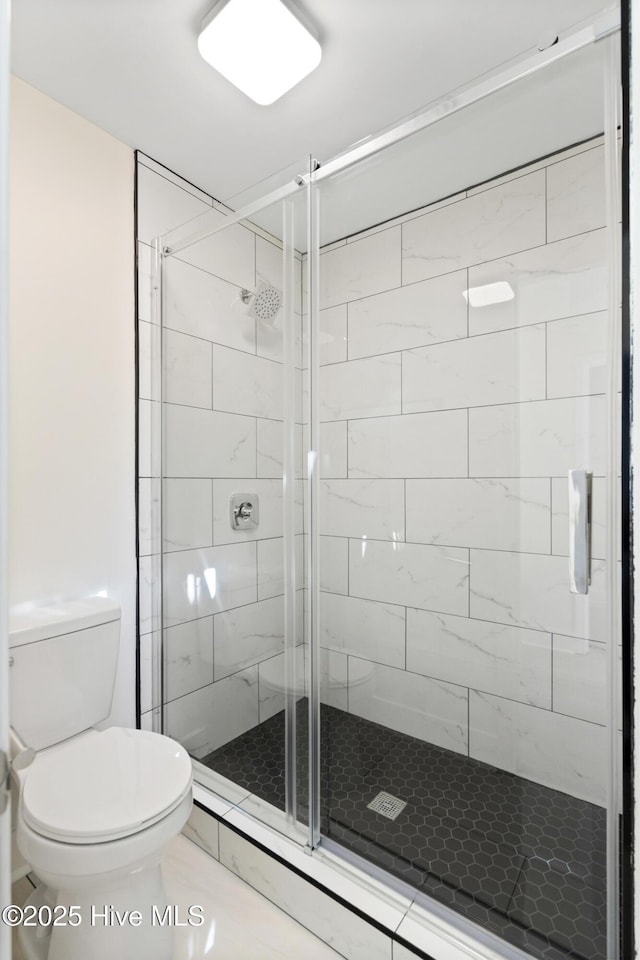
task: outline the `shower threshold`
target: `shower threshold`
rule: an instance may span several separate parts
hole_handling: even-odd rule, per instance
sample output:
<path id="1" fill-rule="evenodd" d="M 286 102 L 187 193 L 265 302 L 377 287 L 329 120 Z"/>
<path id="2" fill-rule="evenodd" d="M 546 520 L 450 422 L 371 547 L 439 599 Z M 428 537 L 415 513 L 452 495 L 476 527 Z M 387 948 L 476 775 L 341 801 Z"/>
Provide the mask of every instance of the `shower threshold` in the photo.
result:
<path id="1" fill-rule="evenodd" d="M 329 706 L 321 705 L 321 799 L 322 834 L 535 957 L 545 960 L 604 960 L 606 953 L 606 811 L 595 805 Z M 285 804 L 284 712 L 280 712 L 202 759 L 204 765 L 282 811 Z M 307 801 L 307 700 L 301 699 L 297 709 L 297 819 L 306 823 Z M 407 803 L 393 821 L 369 806 L 382 791 Z"/>

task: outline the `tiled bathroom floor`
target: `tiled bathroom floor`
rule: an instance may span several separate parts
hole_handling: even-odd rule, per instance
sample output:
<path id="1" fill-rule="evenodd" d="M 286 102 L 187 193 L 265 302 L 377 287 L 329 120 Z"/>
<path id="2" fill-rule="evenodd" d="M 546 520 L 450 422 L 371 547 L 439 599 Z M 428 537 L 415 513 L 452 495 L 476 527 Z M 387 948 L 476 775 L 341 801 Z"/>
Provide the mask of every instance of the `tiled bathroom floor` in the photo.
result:
<path id="1" fill-rule="evenodd" d="M 164 875 L 168 903 L 178 905 L 180 915 L 184 918 L 190 905 L 202 905 L 205 923 L 198 927 L 175 927 L 174 960 L 291 960 L 298 957 L 307 960 L 340 960 L 337 953 L 185 837 L 181 836 L 171 842 L 165 862 Z M 32 888 L 27 880 L 21 880 L 13 887 L 17 903 L 24 902 Z M 13 960 L 24 960 L 15 936 Z"/>
<path id="2" fill-rule="evenodd" d="M 606 953 L 605 861 L 606 851 L 605 811 L 597 806 L 324 705 L 321 713 L 323 833 L 538 957 L 548 960 L 602 960 Z M 280 713 L 206 757 L 203 762 L 220 774 L 283 810 L 284 806 L 284 713 Z M 307 704 L 301 699 L 297 713 L 298 819 L 306 821 Z M 407 803 L 394 821 L 366 807 L 382 790 Z"/>

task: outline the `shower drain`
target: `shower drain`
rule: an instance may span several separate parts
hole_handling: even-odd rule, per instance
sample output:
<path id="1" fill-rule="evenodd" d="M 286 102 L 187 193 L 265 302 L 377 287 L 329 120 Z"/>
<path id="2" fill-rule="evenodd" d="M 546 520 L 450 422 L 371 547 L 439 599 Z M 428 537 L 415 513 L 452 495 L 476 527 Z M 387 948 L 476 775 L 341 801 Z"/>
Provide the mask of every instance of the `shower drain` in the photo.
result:
<path id="1" fill-rule="evenodd" d="M 391 820 L 395 820 L 404 809 L 408 803 L 386 792 L 382 791 L 367 805 L 367 808 L 372 810 Z"/>

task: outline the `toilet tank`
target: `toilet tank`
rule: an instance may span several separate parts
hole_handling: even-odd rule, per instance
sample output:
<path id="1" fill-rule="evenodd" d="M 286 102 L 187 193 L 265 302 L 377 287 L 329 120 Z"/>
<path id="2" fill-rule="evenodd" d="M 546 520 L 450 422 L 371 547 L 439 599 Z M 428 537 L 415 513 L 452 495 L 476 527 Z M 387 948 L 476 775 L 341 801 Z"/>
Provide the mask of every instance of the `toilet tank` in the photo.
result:
<path id="1" fill-rule="evenodd" d="M 99 596 L 41 607 L 9 617 L 10 671 L 10 714 L 11 726 L 27 747 L 39 750 L 60 742 L 93 726 L 108 717 L 113 699 L 119 644 L 120 608 L 111 600 Z"/>

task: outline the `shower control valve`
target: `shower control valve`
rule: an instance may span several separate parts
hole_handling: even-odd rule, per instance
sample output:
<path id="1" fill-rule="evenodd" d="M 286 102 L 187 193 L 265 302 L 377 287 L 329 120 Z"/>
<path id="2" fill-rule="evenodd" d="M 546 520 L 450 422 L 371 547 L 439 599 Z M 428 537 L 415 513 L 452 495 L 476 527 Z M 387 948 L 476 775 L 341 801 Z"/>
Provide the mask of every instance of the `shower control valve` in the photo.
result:
<path id="1" fill-rule="evenodd" d="M 257 494 L 253 493 L 238 493 L 232 495 L 230 499 L 230 520 L 232 529 L 239 530 L 247 529 L 258 526 L 259 520 L 259 499 Z"/>

